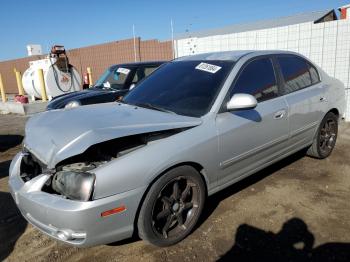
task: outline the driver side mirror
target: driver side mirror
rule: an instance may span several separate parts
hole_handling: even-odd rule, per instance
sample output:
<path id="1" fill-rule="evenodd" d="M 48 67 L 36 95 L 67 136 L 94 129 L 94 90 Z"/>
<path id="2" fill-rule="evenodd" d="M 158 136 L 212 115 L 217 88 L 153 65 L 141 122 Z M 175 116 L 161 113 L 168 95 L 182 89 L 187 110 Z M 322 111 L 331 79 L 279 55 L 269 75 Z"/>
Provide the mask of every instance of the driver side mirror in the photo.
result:
<path id="1" fill-rule="evenodd" d="M 234 94 L 227 104 L 226 107 L 226 108 L 228 111 L 245 109 L 252 109 L 256 107 L 258 102 L 257 101 L 255 97 L 249 94 L 237 93 L 238 94 Z"/>

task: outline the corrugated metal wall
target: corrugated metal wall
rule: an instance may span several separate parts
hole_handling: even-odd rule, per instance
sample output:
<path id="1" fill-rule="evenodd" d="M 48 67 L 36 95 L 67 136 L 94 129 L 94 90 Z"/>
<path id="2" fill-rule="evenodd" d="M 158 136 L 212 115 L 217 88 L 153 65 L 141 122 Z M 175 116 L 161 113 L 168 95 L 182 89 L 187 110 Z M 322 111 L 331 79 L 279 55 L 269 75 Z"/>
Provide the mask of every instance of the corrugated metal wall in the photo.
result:
<path id="1" fill-rule="evenodd" d="M 94 81 L 101 75 L 106 68 L 113 64 L 135 61 L 134 48 L 134 39 L 128 39 L 97 45 L 74 49 L 67 51 L 70 63 L 76 67 L 80 73 L 85 72 L 87 67 L 91 67 Z M 171 41 L 160 42 L 157 40 L 149 40 L 143 41 L 139 38 L 136 38 L 136 55 L 137 61 L 160 60 L 172 60 L 172 48 Z M 36 60 L 41 57 L 36 56 L 0 62 L 0 70 L 4 83 L 6 93 L 17 93 L 17 88 L 15 75 L 13 69 L 15 68 L 23 73 L 28 67 L 29 61 Z"/>
<path id="2" fill-rule="evenodd" d="M 350 19 L 346 20 L 338 20 L 315 24 L 312 22 L 260 30 L 221 35 L 214 35 L 205 37 L 181 39 L 176 41 L 176 49 L 177 56 L 181 56 L 216 51 L 239 50 L 260 50 L 275 49 L 296 51 L 308 57 L 326 71 L 330 75 L 337 78 L 343 82 L 346 88 L 347 98 L 346 120 L 350 122 Z"/>

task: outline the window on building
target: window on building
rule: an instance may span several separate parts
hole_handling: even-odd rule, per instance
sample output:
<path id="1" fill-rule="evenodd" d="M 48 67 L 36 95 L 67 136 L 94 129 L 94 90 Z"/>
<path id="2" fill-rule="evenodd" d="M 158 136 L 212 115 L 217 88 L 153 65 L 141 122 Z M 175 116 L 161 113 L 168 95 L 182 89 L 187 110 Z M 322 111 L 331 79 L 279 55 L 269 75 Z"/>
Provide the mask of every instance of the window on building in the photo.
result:
<path id="1" fill-rule="evenodd" d="M 286 94 L 297 91 L 304 88 L 309 86 L 312 84 L 311 75 L 309 71 L 309 64 L 303 59 L 299 57 L 295 56 L 281 56 L 277 58 L 280 65 L 282 73 L 285 83 L 284 93 Z M 317 70 L 316 73 L 317 75 Z"/>
<path id="2" fill-rule="evenodd" d="M 236 81 L 234 82 L 234 86 L 232 90 L 231 96 L 237 93 L 244 93 L 254 95 L 258 102 L 267 100 L 278 96 L 278 89 L 275 75 L 272 63 L 269 58 L 261 58 L 249 62 L 247 66 L 243 69 Z"/>

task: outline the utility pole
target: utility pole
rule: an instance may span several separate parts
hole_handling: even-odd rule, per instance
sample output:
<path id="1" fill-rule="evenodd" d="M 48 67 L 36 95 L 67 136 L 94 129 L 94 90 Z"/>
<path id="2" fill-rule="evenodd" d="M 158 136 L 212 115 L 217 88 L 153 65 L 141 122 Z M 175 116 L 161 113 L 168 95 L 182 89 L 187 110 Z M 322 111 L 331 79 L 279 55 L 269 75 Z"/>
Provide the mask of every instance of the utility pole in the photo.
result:
<path id="1" fill-rule="evenodd" d="M 170 22 L 171 26 L 171 33 L 172 47 L 173 59 L 175 58 L 175 54 L 174 41 L 174 35 L 173 22 L 172 17 Z"/>
<path id="2" fill-rule="evenodd" d="M 133 33 L 134 47 L 134 58 L 135 62 L 137 62 L 136 47 L 136 40 L 135 31 L 135 27 L 133 23 Z"/>

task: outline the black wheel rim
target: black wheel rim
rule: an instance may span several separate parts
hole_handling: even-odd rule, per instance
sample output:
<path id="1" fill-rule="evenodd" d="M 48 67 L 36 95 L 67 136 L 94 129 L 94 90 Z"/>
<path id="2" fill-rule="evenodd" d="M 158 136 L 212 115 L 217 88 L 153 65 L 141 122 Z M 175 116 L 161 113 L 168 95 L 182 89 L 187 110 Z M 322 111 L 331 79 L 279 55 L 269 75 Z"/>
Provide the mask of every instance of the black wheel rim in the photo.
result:
<path id="1" fill-rule="evenodd" d="M 153 207 L 152 214 L 152 227 L 159 237 L 167 239 L 168 238 L 178 237 L 186 234 L 193 224 L 197 215 L 199 206 L 200 196 L 199 188 L 196 183 L 189 178 L 185 177 L 178 177 L 170 181 L 163 187 L 158 196 Z"/>
<path id="2" fill-rule="evenodd" d="M 329 154 L 332 150 L 335 144 L 336 140 L 337 129 L 336 122 L 332 119 L 327 119 L 321 129 L 320 128 L 319 146 L 322 154 L 325 155 Z"/>

